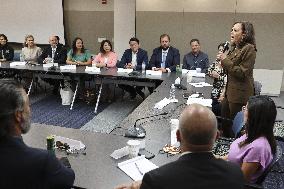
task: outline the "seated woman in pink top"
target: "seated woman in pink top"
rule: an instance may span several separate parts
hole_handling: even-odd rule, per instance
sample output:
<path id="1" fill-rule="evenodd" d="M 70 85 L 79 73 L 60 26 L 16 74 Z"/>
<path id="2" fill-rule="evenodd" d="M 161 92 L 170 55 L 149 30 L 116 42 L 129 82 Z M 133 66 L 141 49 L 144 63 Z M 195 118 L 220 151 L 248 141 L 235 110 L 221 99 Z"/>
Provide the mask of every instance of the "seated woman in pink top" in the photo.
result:
<path id="1" fill-rule="evenodd" d="M 112 51 L 112 45 L 110 41 L 108 40 L 103 40 L 101 43 L 100 49 L 100 53 L 96 56 L 92 63 L 95 64 L 96 64 L 96 66 L 100 68 L 103 67 L 116 67 L 117 60 L 117 56 L 115 52 Z"/>
<path id="2" fill-rule="evenodd" d="M 229 161 L 234 162 L 240 165 L 243 173 L 246 180 L 251 183 L 255 183 L 260 175 L 261 176 L 264 171 L 269 165 L 272 161 L 274 155 L 276 151 L 276 142 L 273 133 L 274 122 L 275 122 L 277 112 L 275 104 L 272 99 L 267 96 L 251 96 L 246 104 L 243 108 L 244 114 L 245 130 L 245 134 L 236 140 L 231 144 L 227 158 Z"/>

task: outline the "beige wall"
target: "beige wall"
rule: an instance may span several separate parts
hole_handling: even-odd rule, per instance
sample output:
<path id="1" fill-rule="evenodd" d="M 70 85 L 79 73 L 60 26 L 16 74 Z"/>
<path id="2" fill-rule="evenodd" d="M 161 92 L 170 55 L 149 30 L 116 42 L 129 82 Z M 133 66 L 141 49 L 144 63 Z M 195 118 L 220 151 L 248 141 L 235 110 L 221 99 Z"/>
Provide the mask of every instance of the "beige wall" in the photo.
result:
<path id="1" fill-rule="evenodd" d="M 216 48 L 219 43 L 229 39 L 231 26 L 235 20 L 246 20 L 252 22 L 255 27 L 257 47 L 258 49 L 255 68 L 274 69 L 283 69 L 283 63 L 284 57 L 283 53 L 284 45 L 284 5 L 283 0 L 136 0 L 136 33 L 141 42 L 142 47 L 148 51 L 150 57 L 153 49 L 159 45 L 159 36 L 163 33 L 167 33 L 172 37 L 171 44 L 180 50 L 182 60 L 184 54 L 190 51 L 188 42 L 192 38 L 199 38 L 201 42 L 202 50 L 207 52 L 211 61 L 215 60 Z M 98 52 L 100 43 L 98 41 L 98 37 L 105 37 L 112 40 L 114 36 L 114 0 L 107 0 L 107 5 L 102 5 L 100 0 L 64 0 L 65 28 L 67 44 L 71 45 L 72 40 L 77 36 L 83 37 L 86 48 L 90 49 L 93 54 Z M 284 82 L 282 82 L 282 90 L 284 90 Z M 128 11 L 126 10 L 115 10 L 118 11 Z M 124 42 L 128 44 L 128 40 Z"/>

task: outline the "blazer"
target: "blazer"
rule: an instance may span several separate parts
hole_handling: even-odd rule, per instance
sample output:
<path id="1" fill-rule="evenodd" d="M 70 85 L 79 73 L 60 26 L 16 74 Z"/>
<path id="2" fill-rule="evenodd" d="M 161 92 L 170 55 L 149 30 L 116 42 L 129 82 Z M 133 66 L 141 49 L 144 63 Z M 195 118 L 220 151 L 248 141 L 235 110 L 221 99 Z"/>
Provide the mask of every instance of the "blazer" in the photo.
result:
<path id="1" fill-rule="evenodd" d="M 136 70 L 141 70 L 142 68 L 142 62 L 144 61 L 146 65 L 146 69 L 148 66 L 148 58 L 147 51 L 143 50 L 144 49 L 139 48 L 137 54 L 137 61 Z M 132 59 L 132 50 L 130 49 L 126 49 L 125 52 L 124 52 L 118 67 L 123 68 L 128 64 L 126 63 L 131 63 Z"/>
<path id="2" fill-rule="evenodd" d="M 0 188 L 15 188 L 32 189 L 36 188 L 40 189 L 55 188 L 67 188 L 73 185 L 75 175 L 72 169 L 67 168 L 56 158 L 54 154 L 49 153 L 45 150 L 28 147 L 28 146 L 24 144 L 22 137 L 9 137 L 6 139 L 0 139 L 0 165 L 1 169 L 0 178 Z"/>
<path id="3" fill-rule="evenodd" d="M 114 52 L 109 52 L 107 63 L 107 65 L 106 63 L 107 67 L 111 68 L 112 67 L 116 67 L 117 61 L 117 54 Z M 105 58 L 102 53 L 99 53 L 92 62 L 92 63 L 103 62 L 105 61 Z"/>
<path id="4" fill-rule="evenodd" d="M 250 96 L 254 95 L 254 85 L 253 72 L 256 56 L 256 52 L 254 46 L 251 44 L 246 44 L 240 48 L 236 48 L 231 51 L 224 60 L 221 61 L 223 68 L 227 74 L 227 83 L 226 88 L 225 95 L 229 102 L 233 103 L 237 103 L 246 104 Z"/>
<path id="5" fill-rule="evenodd" d="M 180 64 L 180 55 L 179 50 L 175 48 L 170 46 L 169 49 L 166 59 L 165 65 L 166 63 L 166 68 L 168 68 L 172 71 L 175 71 L 176 69 L 176 65 L 179 64 Z M 150 68 L 154 67 L 159 68 L 161 68 L 162 56 L 162 48 L 160 47 L 153 49 L 153 53 L 150 60 Z"/>
<path id="6" fill-rule="evenodd" d="M 198 189 L 242 189 L 244 185 L 244 178 L 239 166 L 229 162 L 220 159 L 216 159 L 211 152 L 201 152 L 199 153 L 191 153 L 183 155 L 176 161 L 167 164 L 149 172 L 144 175 L 140 189 L 172 189 L 174 188 L 179 189 L 183 188 Z"/>
<path id="7" fill-rule="evenodd" d="M 66 64 L 67 54 L 67 50 L 62 44 L 58 44 L 55 52 L 54 59 L 54 63 L 62 64 Z M 39 57 L 38 59 L 38 63 L 43 64 L 44 59 L 48 57 L 52 57 L 52 49 L 50 45 L 48 47 L 44 49 L 42 53 Z"/>

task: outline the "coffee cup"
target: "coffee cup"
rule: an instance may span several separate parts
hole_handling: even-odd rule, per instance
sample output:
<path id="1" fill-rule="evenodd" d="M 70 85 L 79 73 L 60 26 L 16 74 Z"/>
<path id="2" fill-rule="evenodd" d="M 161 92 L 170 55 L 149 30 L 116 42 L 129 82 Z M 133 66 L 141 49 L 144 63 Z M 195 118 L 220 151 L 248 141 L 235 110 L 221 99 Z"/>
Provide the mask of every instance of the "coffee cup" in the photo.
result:
<path id="1" fill-rule="evenodd" d="M 137 157 L 139 152 L 140 146 L 140 141 L 138 140 L 130 140 L 127 142 L 129 153 L 129 157 L 132 158 Z"/>

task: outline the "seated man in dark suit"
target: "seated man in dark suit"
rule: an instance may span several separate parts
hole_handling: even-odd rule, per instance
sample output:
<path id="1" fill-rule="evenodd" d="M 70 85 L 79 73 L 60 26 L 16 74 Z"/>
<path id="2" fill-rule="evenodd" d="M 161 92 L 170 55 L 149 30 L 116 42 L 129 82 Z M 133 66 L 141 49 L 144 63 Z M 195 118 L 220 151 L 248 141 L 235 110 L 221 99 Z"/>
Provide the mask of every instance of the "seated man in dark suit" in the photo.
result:
<path id="1" fill-rule="evenodd" d="M 148 63 L 148 58 L 147 51 L 146 51 L 141 48 L 140 49 L 139 40 L 136 38 L 134 37 L 129 40 L 130 49 L 126 49 L 124 53 L 118 66 L 118 67 L 127 69 L 142 70 L 142 64 L 144 61 L 146 70 Z M 124 85 L 120 84 L 119 87 L 130 93 L 131 98 L 133 99 L 137 96 L 135 95 L 138 94 L 144 99 L 145 98 L 145 94 L 142 91 L 143 87 L 139 86 L 133 87 L 134 86 Z"/>
<path id="2" fill-rule="evenodd" d="M 28 147 L 24 142 L 21 135 L 27 133 L 30 127 L 30 120 L 31 114 L 28 96 L 22 86 L 15 81 L 11 80 L 0 80 L 0 160 L 0 165 L 1 169 L 0 178 L 0 188 L 31 188 L 35 189 L 60 188 L 70 188 L 73 184 L 75 177 L 73 170 L 66 167 L 57 159 L 53 153 L 50 153 L 46 150 L 39 149 Z"/>
<path id="3" fill-rule="evenodd" d="M 160 42 L 161 46 L 154 49 L 150 61 L 150 65 L 153 70 L 159 70 L 163 72 L 171 72 L 176 70 L 176 65 L 180 64 L 180 55 L 179 50 L 171 46 L 170 45 L 170 36 L 167 34 L 162 34 L 160 37 Z"/>
<path id="4" fill-rule="evenodd" d="M 157 188 L 162 189 L 184 188 L 203 189 L 210 189 L 208 188 L 217 189 L 242 189 L 244 185 L 244 178 L 240 169 L 237 165 L 224 160 L 215 158 L 211 151 L 215 140 L 218 137 L 217 122 L 216 118 L 213 112 L 204 106 L 196 104 L 193 104 L 185 108 L 185 109 L 181 115 L 179 124 L 179 128 L 176 134 L 177 138 L 180 143 L 180 147 L 182 151 L 181 157 L 176 161 L 167 164 L 149 172 L 144 175 L 142 182 L 136 182 L 131 185 L 125 185 L 118 187 L 119 189 L 128 188 L 155 189 Z"/>
<path id="5" fill-rule="evenodd" d="M 208 55 L 200 50 L 200 43 L 198 39 L 192 39 L 190 42 L 191 47 L 192 51 L 185 55 L 183 61 L 183 69 L 192 70 L 196 70 L 196 68 L 200 68 L 202 73 L 206 73 L 208 69 L 209 65 L 209 62 Z"/>
<path id="6" fill-rule="evenodd" d="M 66 64 L 67 55 L 67 51 L 65 47 L 60 43 L 59 42 L 59 37 L 54 35 L 49 37 L 49 44 L 51 45 L 44 49 L 41 55 L 38 59 L 38 63 L 42 64 L 47 63 L 51 63 Z M 53 79 L 44 79 L 45 81 L 54 86 L 53 93 L 53 94 L 57 94 L 59 89 L 60 83 L 61 82 L 62 86 L 64 82 L 61 79 L 60 81 Z"/>
<path id="7" fill-rule="evenodd" d="M 66 64 L 67 55 L 67 51 L 62 44 L 60 44 L 58 40 L 58 36 L 50 36 L 49 39 L 49 44 L 51 45 L 44 49 L 41 55 L 38 60 L 38 61 L 40 64 L 45 63 L 47 63 L 48 59 L 46 58 L 52 58 L 52 61 L 55 63 L 62 64 Z"/>

